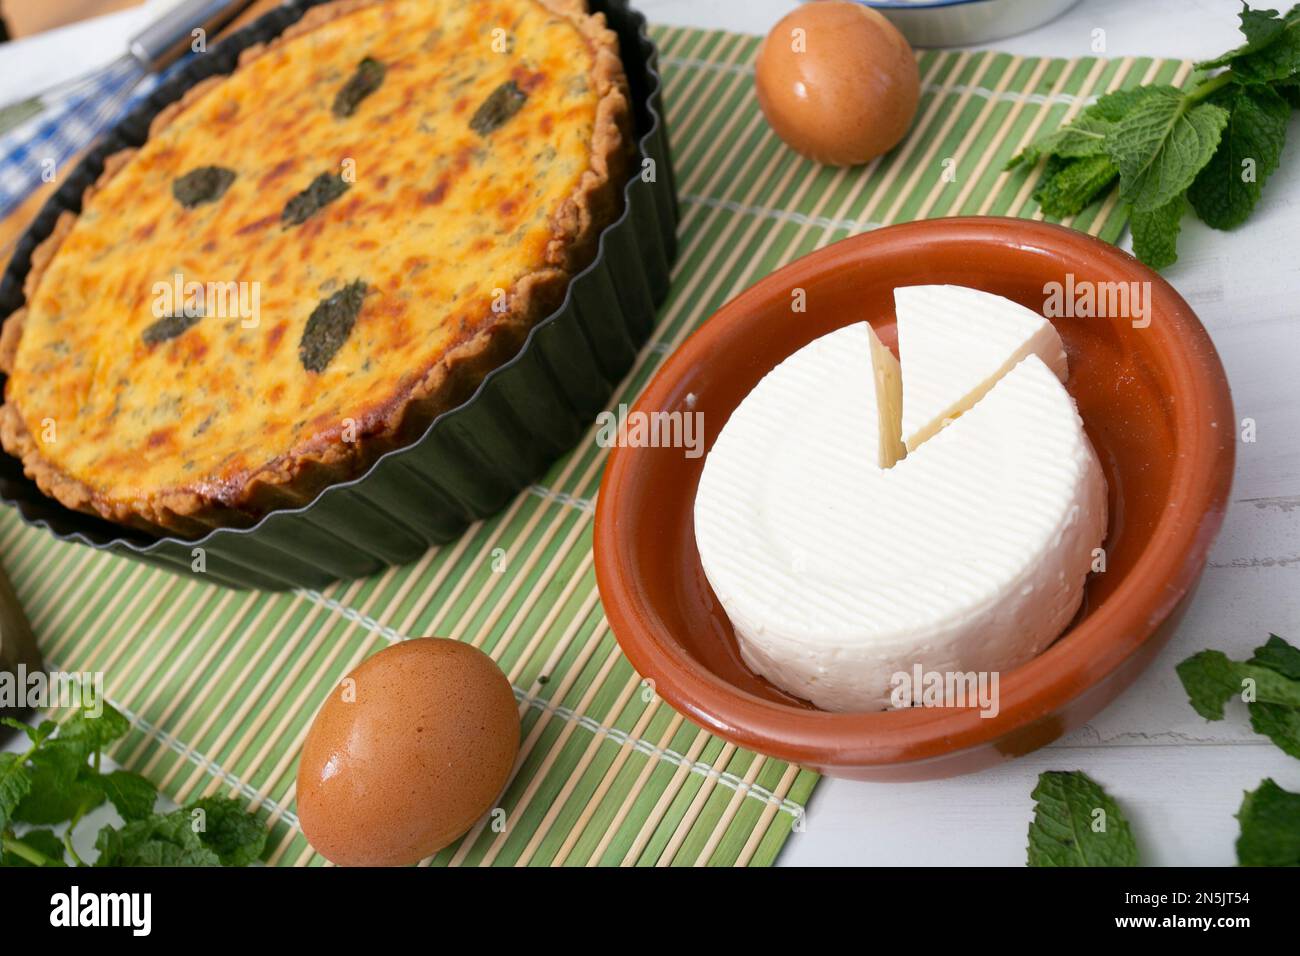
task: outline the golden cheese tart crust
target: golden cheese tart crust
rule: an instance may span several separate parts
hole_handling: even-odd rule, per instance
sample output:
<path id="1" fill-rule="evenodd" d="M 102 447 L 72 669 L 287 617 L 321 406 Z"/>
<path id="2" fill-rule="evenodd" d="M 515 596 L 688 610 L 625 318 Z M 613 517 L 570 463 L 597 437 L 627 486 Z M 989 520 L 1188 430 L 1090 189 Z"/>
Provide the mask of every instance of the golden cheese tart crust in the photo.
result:
<path id="1" fill-rule="evenodd" d="M 207 79 L 157 116 L 144 146 L 111 156 L 78 217 L 67 212 L 34 256 L 25 289 L 27 304 L 5 323 L 0 365 L 9 375 L 0 416 L 0 439 L 44 492 L 70 507 L 155 532 L 196 535 L 217 526 L 248 525 L 273 508 L 306 504 L 327 484 L 357 476 L 381 454 L 416 439 L 436 415 L 464 400 L 487 372 L 517 352 L 529 328 L 560 304 L 571 276 L 592 260 L 600 230 L 617 217 L 632 155 L 631 115 L 615 35 L 572 0 L 344 0 L 314 8 L 276 41 L 245 51 L 232 75 Z"/>

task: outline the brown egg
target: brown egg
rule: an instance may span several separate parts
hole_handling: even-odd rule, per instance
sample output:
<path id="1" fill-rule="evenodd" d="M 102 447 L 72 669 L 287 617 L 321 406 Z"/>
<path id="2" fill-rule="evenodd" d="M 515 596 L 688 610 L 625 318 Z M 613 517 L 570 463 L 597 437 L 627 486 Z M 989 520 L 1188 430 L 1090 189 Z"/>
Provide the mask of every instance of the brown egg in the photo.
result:
<path id="1" fill-rule="evenodd" d="M 756 90 L 762 111 L 777 135 L 795 150 L 817 162 L 845 166 L 863 163 L 892 149 L 908 131 L 919 97 L 919 73 L 913 52 L 899 31 L 879 13 L 856 3 L 824 0 L 805 4 L 779 21 L 766 37 L 757 57 Z"/>
<path id="2" fill-rule="evenodd" d="M 519 747 L 519 709 L 508 680 L 490 657 L 467 643 L 425 637 L 396 644 L 367 659 L 330 693 L 314 720 L 303 748 L 297 782 L 298 811 L 303 832 L 316 850 L 338 865 L 412 865 L 454 841 L 491 809 L 509 777 Z"/>

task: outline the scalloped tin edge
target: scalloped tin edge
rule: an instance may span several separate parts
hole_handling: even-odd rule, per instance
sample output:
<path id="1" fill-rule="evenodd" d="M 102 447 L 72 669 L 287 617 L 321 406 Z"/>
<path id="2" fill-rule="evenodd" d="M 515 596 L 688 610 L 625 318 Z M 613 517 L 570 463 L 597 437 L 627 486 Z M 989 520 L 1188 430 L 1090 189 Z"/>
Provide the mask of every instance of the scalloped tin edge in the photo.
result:
<path id="1" fill-rule="evenodd" d="M 640 160 L 652 159 L 657 173 L 652 183 L 635 174 L 625 186 L 623 214 L 600 234 L 596 259 L 572 279 L 561 307 L 533 327 L 517 355 L 488 374 L 467 402 L 438 416 L 417 442 L 384 455 L 361 477 L 325 488 L 309 506 L 273 512 L 246 529 L 217 529 L 198 539 L 153 538 L 66 508 L 41 493 L 14 457 L 0 453 L 0 500 L 15 507 L 27 524 L 44 528 L 58 538 L 189 574 L 201 548 L 206 578 L 232 587 L 280 590 L 295 587 L 317 588 L 415 560 L 432 546 L 456 539 L 471 522 L 493 515 L 573 445 L 608 400 L 652 330 L 657 308 L 667 295 L 676 246 L 677 204 L 655 47 L 643 17 L 623 0 L 594 0 L 592 10 L 605 12 L 609 27 L 617 33 L 632 96 Z M 152 116 L 205 76 L 230 72 L 243 48 L 273 38 L 323 0 L 294 0 L 227 38 L 157 89 L 86 156 L 37 216 L 17 246 L 0 285 L 0 315 L 7 316 L 23 304 L 22 287 L 33 249 L 49 234 L 63 209 L 80 210 L 82 192 L 99 177 L 105 156 L 144 141 Z"/>

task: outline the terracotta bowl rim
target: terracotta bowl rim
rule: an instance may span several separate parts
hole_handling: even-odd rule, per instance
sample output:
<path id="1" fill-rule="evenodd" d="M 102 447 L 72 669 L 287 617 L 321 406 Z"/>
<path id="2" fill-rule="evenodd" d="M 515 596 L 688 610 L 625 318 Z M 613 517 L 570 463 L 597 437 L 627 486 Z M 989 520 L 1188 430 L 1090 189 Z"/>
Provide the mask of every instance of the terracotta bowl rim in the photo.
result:
<path id="1" fill-rule="evenodd" d="M 696 360 L 711 361 L 711 344 L 725 326 L 739 319 L 778 288 L 786 295 L 789 276 L 840 268 L 883 239 L 903 242 L 943 240 L 1000 245 L 1102 264 L 1118 278 L 1151 282 L 1151 308 L 1165 330 L 1157 346 L 1168 362 L 1180 413 L 1175 430 L 1177 447 L 1189 449 L 1173 466 L 1167 499 L 1180 501 L 1179 509 L 1166 508 L 1136 564 L 1144 573 L 1130 574 L 1064 639 L 1001 678 L 999 715 L 982 719 L 974 709 L 916 709 L 870 713 L 834 713 L 804 709 L 759 697 L 722 679 L 668 641 L 647 622 L 627 551 L 618 545 L 622 518 L 630 507 L 628 490 L 641 448 L 612 448 L 597 499 L 593 541 L 597 581 L 605 613 L 619 643 L 638 673 L 675 709 L 731 741 L 784 760 L 821 767 L 868 767 L 930 761 L 989 744 L 1022 727 L 1054 713 L 1114 672 L 1156 632 L 1197 582 L 1223 518 L 1233 474 L 1235 445 L 1223 454 L 1206 441 L 1206 426 L 1235 429 L 1230 391 L 1216 349 L 1193 310 L 1168 282 L 1126 252 L 1091 236 L 1053 224 L 1002 217 L 956 217 L 897 224 L 846 238 L 785 265 L 729 300 L 667 359 L 633 404 L 633 411 L 658 409 Z"/>

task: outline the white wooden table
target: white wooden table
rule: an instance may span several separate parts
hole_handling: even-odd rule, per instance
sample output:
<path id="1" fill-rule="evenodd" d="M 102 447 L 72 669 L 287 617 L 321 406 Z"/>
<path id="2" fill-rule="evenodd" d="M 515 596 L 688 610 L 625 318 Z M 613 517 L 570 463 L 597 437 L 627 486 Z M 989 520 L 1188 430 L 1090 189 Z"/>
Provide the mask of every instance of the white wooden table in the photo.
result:
<path id="1" fill-rule="evenodd" d="M 1083 769 L 1104 785 L 1125 809 L 1134 824 L 1146 864 L 1231 865 L 1241 795 L 1269 775 L 1287 789 L 1300 792 L 1300 763 L 1250 731 L 1243 707 L 1233 706 L 1226 721 L 1208 724 L 1190 709 L 1172 668 L 1179 660 L 1209 646 L 1243 658 L 1272 631 L 1300 643 L 1300 286 L 1300 124 L 1294 122 L 1281 169 L 1267 185 L 1264 201 L 1248 224 L 1233 234 L 1216 233 L 1189 219 L 1183 225 L 1180 262 L 1164 274 L 1197 310 L 1219 349 L 1231 382 L 1238 416 L 1257 422 L 1257 442 L 1240 444 L 1231 507 L 1199 592 L 1178 633 L 1159 659 L 1127 693 L 1088 726 L 1044 750 L 989 771 L 945 781 L 909 784 L 866 784 L 826 779 L 816 790 L 804 832 L 793 836 L 779 862 L 789 865 L 850 864 L 893 865 L 1022 864 L 1035 777 L 1047 769 Z M 1107 54 L 1205 58 L 1237 45 L 1236 0 L 1084 0 L 1064 17 L 1041 29 L 989 45 L 1025 55 L 1089 56 L 1095 29 L 1106 30 Z M 19 76 L 55 79 L 70 64 L 84 69 L 101 50 L 110 57 L 148 13 L 137 10 L 50 35 L 6 57 L 0 91 Z M 792 0 L 639 0 L 639 6 L 656 22 L 762 33 L 795 4 Z M 149 0 L 154 11 L 168 0 Z"/>

